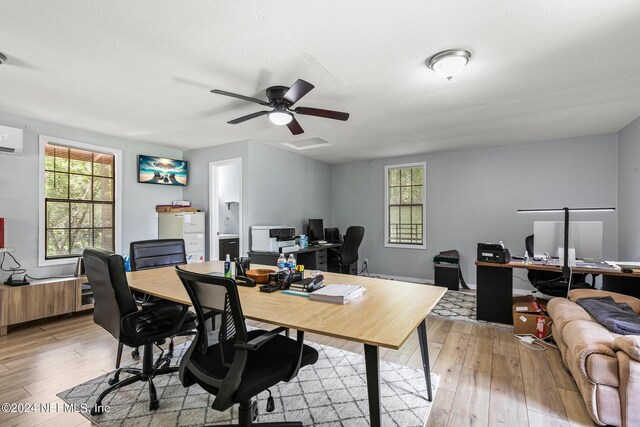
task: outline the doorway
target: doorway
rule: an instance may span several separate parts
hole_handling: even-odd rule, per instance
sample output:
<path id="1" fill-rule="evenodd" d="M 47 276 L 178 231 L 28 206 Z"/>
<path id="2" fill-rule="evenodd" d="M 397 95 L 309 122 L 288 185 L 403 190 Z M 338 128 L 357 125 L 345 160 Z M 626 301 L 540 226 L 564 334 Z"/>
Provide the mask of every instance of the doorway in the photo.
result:
<path id="1" fill-rule="evenodd" d="M 235 158 L 221 161 L 210 162 L 210 216 L 209 220 L 210 230 L 210 243 L 209 260 L 216 260 L 223 259 L 228 252 L 232 260 L 236 256 L 243 255 L 244 237 L 242 181 L 242 158 Z"/>

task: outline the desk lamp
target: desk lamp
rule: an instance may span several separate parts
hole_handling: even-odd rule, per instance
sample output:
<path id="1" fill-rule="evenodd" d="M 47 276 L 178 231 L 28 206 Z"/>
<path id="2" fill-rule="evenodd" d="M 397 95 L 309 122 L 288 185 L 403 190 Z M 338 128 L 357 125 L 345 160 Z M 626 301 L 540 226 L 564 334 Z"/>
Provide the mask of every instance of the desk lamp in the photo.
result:
<path id="1" fill-rule="evenodd" d="M 571 208 L 566 207 L 559 209 L 521 209 L 517 210 L 517 213 L 555 213 L 564 212 L 564 249 L 563 247 L 564 255 L 564 264 L 562 267 L 562 276 L 565 280 L 570 278 L 571 271 L 568 265 L 569 234 L 569 212 L 608 212 L 615 211 L 615 208 Z"/>

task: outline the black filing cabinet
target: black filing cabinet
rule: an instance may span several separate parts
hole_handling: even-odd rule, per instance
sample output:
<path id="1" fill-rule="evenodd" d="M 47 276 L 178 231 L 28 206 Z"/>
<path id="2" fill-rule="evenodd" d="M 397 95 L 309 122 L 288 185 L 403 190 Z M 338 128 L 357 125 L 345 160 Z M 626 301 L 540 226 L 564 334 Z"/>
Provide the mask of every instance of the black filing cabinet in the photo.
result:
<path id="1" fill-rule="evenodd" d="M 229 238 L 225 239 L 219 239 L 219 260 L 224 261 L 226 257 L 226 253 L 230 255 L 230 258 L 233 262 L 234 258 L 239 258 L 239 238 Z"/>

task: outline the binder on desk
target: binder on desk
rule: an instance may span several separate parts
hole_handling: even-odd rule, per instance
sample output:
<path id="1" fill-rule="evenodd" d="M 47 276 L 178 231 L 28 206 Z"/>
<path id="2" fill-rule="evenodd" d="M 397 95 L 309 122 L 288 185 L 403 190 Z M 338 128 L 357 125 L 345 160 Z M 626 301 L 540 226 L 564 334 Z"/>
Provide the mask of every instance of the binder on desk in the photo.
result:
<path id="1" fill-rule="evenodd" d="M 361 286 L 337 284 L 331 284 L 313 292 L 310 296 L 311 300 L 340 304 L 344 304 L 351 300 L 360 296 L 367 289 Z"/>

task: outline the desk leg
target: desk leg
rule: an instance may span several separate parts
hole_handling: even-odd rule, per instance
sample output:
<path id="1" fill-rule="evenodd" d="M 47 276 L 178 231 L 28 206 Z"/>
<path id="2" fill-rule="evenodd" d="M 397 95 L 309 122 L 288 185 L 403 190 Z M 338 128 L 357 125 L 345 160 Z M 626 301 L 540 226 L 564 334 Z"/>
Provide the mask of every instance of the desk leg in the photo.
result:
<path id="1" fill-rule="evenodd" d="M 512 325 L 512 315 L 513 273 L 512 268 L 477 266 L 477 319 L 492 322 L 507 324 Z"/>
<path id="2" fill-rule="evenodd" d="M 372 427 L 381 427 L 380 397 L 380 380 L 379 373 L 380 369 L 379 362 L 379 351 L 377 346 L 365 344 L 364 346 L 365 356 L 366 372 L 368 395 L 370 418 L 370 423 Z"/>
<path id="3" fill-rule="evenodd" d="M 418 325 L 417 332 L 418 336 L 424 371 L 426 383 L 428 399 L 431 403 L 433 399 L 432 392 L 432 388 L 430 374 L 430 368 L 428 350 L 427 332 L 426 323 L 426 318 Z"/>

